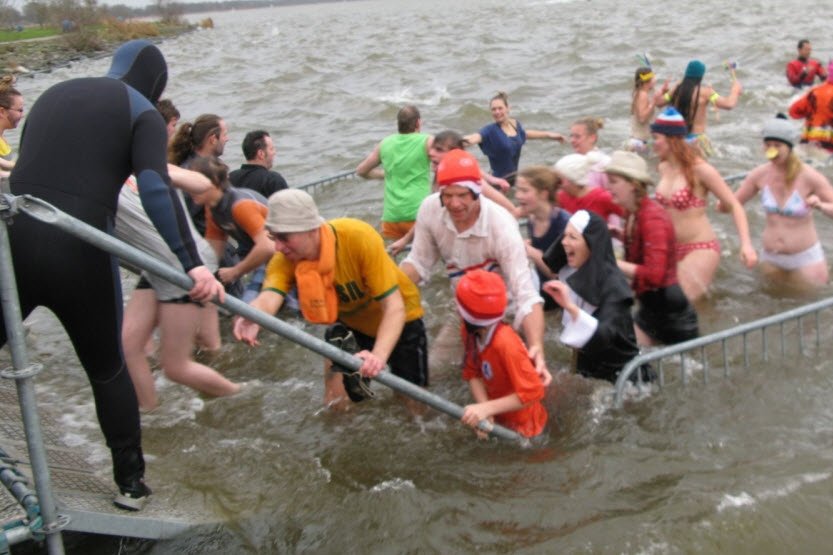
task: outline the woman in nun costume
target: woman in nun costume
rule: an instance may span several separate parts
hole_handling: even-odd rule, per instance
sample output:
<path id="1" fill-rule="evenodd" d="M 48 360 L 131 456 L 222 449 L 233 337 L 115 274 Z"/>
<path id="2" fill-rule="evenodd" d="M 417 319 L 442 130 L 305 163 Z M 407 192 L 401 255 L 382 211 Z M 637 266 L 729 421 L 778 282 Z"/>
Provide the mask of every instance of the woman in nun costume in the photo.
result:
<path id="1" fill-rule="evenodd" d="M 561 341 L 576 350 L 576 371 L 584 376 L 614 382 L 625 364 L 638 355 L 639 351 L 636 341 L 632 316 L 633 294 L 625 277 L 619 269 L 613 252 L 606 222 L 594 213 L 579 209 L 570 219 L 562 236 L 552 245 L 542 259 L 559 278 L 546 282 L 542 287 L 563 309 Z M 650 371 L 647 367 L 642 370 L 642 380 L 651 380 Z"/>

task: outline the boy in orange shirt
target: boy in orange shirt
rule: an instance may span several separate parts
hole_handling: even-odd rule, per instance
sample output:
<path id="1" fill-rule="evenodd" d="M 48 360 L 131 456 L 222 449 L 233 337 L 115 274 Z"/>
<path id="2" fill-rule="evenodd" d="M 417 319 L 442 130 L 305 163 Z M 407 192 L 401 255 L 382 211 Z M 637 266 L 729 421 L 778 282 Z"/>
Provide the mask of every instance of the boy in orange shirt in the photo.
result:
<path id="1" fill-rule="evenodd" d="M 541 435 L 549 415 L 541 402 L 544 396 L 544 387 L 530 360 L 526 349 L 521 339 L 511 327 L 501 322 L 507 307 L 507 297 L 505 285 L 501 277 L 495 273 L 482 270 L 475 270 L 465 274 L 457 284 L 455 295 L 458 309 L 463 319 L 462 335 L 466 350 L 462 377 L 467 380 L 475 403 L 465 406 L 461 421 L 475 429 L 482 419 L 494 420 L 526 437 Z"/>

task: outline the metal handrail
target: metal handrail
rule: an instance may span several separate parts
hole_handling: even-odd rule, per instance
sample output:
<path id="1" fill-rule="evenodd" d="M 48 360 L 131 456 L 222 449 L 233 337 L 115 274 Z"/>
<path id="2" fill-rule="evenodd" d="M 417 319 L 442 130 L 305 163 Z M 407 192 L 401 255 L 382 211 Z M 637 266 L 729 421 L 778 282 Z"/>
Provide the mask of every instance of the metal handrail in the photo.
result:
<path id="1" fill-rule="evenodd" d="M 296 187 L 303 190 L 312 189 L 314 190 L 319 186 L 336 182 L 342 180 L 351 178 L 356 176 L 355 170 L 351 170 L 323 178 L 298 186 Z"/>
<path id="2" fill-rule="evenodd" d="M 55 226 L 135 266 L 148 271 L 186 290 L 190 290 L 194 283 L 187 275 L 151 257 L 145 253 L 63 212 L 45 201 L 30 195 L 15 196 L 6 194 L 6 198 L 14 210 L 22 212 L 38 220 Z M 353 371 L 358 371 L 362 364 L 362 360 L 281 320 L 256 309 L 241 301 L 229 296 L 224 302 L 214 301 L 218 305 L 257 324 L 334 362 Z M 387 366 L 384 371 L 373 379 L 396 391 L 457 419 L 463 416 L 462 407 L 392 374 Z M 482 421 L 479 428 L 497 437 L 526 445 L 528 440 L 515 432 L 502 426 Z"/>
<path id="3" fill-rule="evenodd" d="M 763 318 L 681 343 L 664 347 L 657 350 L 639 355 L 627 363 L 616 380 L 614 404 L 617 409 L 624 405 L 624 395 L 630 378 L 636 370 L 646 363 L 662 359 L 674 355 L 680 355 L 680 369 L 682 381 L 686 384 L 685 361 L 683 355 L 688 352 L 699 349 L 703 365 L 704 381 L 708 381 L 708 366 L 705 357 L 705 348 L 718 343 L 722 343 L 722 354 L 725 377 L 729 375 L 728 357 L 726 341 L 739 336 L 743 336 L 743 356 L 745 368 L 749 364 L 747 335 L 753 332 L 762 331 L 762 337 L 764 361 L 768 358 L 766 328 L 775 325 L 780 327 L 782 354 L 785 350 L 783 323 L 792 320 L 798 320 L 800 329 L 802 317 L 815 314 L 816 334 L 816 345 L 820 344 L 818 313 L 822 310 L 833 306 L 833 296 L 826 299 L 795 308 L 781 313 Z M 798 337 L 800 354 L 804 353 L 803 336 L 799 332 Z M 662 367 L 660 369 L 660 386 L 663 385 Z"/>
<path id="4" fill-rule="evenodd" d="M 5 194 L 0 200 L 0 296 L 8 344 L 13 364 L 13 370 L 7 370 L 2 373 L 4 377 L 15 379 L 18 399 L 35 486 L 42 525 L 41 530 L 45 533 L 48 551 L 53 555 L 63 555 L 64 547 L 60 530 L 69 522 L 66 517 L 58 514 L 51 486 L 50 475 L 37 407 L 33 377 L 38 373 L 38 365 L 30 365 L 26 347 L 20 307 L 6 222 L 14 213 L 13 204 Z M 30 530 L 22 530 L 17 526 L 14 533 L 6 533 L 6 540 L 10 542 L 28 539 Z M 31 520 L 33 499 L 27 496 L 24 506 Z M 39 524 L 30 520 L 30 526 Z"/>

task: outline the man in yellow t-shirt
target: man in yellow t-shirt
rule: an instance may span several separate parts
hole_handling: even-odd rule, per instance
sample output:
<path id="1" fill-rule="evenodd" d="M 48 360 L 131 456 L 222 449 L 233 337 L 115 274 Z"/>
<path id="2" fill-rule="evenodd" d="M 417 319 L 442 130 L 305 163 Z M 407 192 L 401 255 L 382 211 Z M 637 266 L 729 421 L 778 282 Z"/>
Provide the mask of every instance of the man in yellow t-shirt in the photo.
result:
<path id="1" fill-rule="evenodd" d="M 360 349 L 356 354 L 363 362 L 359 373 L 366 378 L 376 377 L 387 363 L 395 375 L 421 386 L 428 384 L 426 338 L 419 292 L 415 285 L 396 265 L 386 252 L 382 238 L 370 225 L 357 219 L 343 218 L 326 222 L 320 215 L 312 197 L 302 190 L 285 189 L 269 197 L 266 228 L 275 245 L 276 253 L 268 264 L 261 294 L 249 304 L 269 314 L 277 314 L 292 286 L 297 286 L 299 303 L 305 319 L 313 323 L 331 324 L 328 335 L 341 324 L 354 335 Z M 331 370 L 331 362 L 325 364 L 325 404 L 330 405 L 344 401 L 346 375 Z M 239 318 L 234 325 L 234 337 L 250 345 L 257 345 L 258 324 Z"/>

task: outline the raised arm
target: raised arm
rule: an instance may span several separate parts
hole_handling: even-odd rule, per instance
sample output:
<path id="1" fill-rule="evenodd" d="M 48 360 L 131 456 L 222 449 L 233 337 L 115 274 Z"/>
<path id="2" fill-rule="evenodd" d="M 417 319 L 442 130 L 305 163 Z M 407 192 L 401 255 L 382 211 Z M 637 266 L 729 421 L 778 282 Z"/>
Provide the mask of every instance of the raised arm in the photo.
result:
<path id="1" fill-rule="evenodd" d="M 726 110 L 730 110 L 736 106 L 742 90 L 742 86 L 738 80 L 733 81 L 729 95 L 725 97 L 719 95 L 715 92 L 713 92 L 709 99 L 718 108 Z"/>
<path id="2" fill-rule="evenodd" d="M 480 144 L 482 141 L 482 135 L 478 132 L 464 136 L 463 140 L 466 146 L 471 146 Z"/>
<path id="3" fill-rule="evenodd" d="M 554 140 L 564 144 L 566 138 L 561 134 L 555 132 L 545 131 L 538 130 L 526 129 L 526 133 L 527 139 L 545 139 Z"/>

